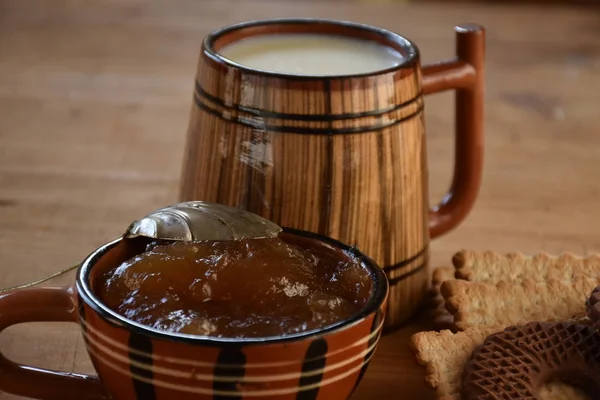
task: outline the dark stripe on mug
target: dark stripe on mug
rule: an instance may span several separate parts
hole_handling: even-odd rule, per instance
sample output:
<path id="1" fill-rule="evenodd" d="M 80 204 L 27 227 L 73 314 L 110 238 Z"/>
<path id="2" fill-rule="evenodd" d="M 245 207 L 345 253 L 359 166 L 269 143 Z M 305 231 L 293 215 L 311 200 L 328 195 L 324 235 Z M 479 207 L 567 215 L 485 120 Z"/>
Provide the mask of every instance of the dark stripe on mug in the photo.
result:
<path id="1" fill-rule="evenodd" d="M 393 240 L 391 236 L 399 234 L 392 229 L 392 225 L 389 216 L 387 208 L 382 205 L 379 208 L 379 216 L 381 223 L 381 245 L 383 249 L 387 249 L 391 247 L 390 241 Z M 378 155 L 377 159 L 379 182 L 385 182 L 386 169 L 384 156 L 386 152 L 384 148 L 384 134 L 377 134 L 376 139 Z M 386 199 L 388 190 L 391 190 L 387 184 L 379 184 L 379 193 L 380 199 Z M 390 262 L 390 252 L 386 252 L 382 261 L 384 264 Z M 375 100 L 379 97 L 375 96 Z M 394 207 L 391 208 L 393 212 Z"/>
<path id="2" fill-rule="evenodd" d="M 345 193 L 351 186 L 352 188 L 353 178 L 356 173 L 353 167 L 354 156 L 353 145 L 353 138 L 350 136 L 346 136 L 342 138 L 343 148 L 342 180 L 341 185 Z M 352 232 L 353 226 L 355 222 L 351 217 L 351 213 L 354 208 L 356 199 L 355 196 L 345 195 L 344 193 L 343 197 L 347 198 L 347 203 L 340 209 L 341 218 L 339 218 L 339 225 L 338 232 Z M 335 235 L 337 233 L 329 231 L 328 234 Z"/>
<path id="3" fill-rule="evenodd" d="M 351 393 L 353 393 L 356 389 L 360 383 L 368 367 L 371 358 L 375 351 L 375 347 L 365 355 L 364 360 L 364 365 L 361 369 L 357 379 Z M 382 321 L 382 310 L 378 310 L 375 315 L 372 324 L 370 332 L 372 335 L 377 329 Z M 377 333 L 379 334 L 373 336 L 369 339 L 367 348 L 369 348 L 375 344 L 378 340 L 382 332 Z"/>
<path id="4" fill-rule="evenodd" d="M 319 214 L 319 232 L 329 232 L 329 223 L 331 220 L 331 200 L 332 192 L 333 170 L 332 165 L 334 161 L 333 137 L 329 136 L 326 141 L 326 159 L 322 169 L 322 173 L 321 182 L 326 183 L 321 185 L 319 198 L 320 198 L 321 209 Z M 325 99 L 325 108 L 327 113 L 332 112 L 331 97 L 331 89 L 329 80 L 325 80 L 323 84 L 324 85 Z"/>
<path id="5" fill-rule="evenodd" d="M 239 347 L 233 347 L 231 348 L 224 348 L 219 354 L 213 373 L 215 377 L 221 377 L 238 378 L 241 382 L 245 374 L 246 356 Z M 230 382 L 226 382 L 214 380 L 213 383 L 213 390 L 218 391 L 239 392 L 238 386 L 238 382 L 234 381 Z M 234 395 L 213 395 L 214 400 L 237 400 L 242 399 L 242 394 L 241 393 Z"/>
<path id="6" fill-rule="evenodd" d="M 198 81 L 196 81 L 196 94 L 199 100 L 206 99 L 219 106 L 231 110 L 240 111 L 264 118 L 269 118 L 287 120 L 323 122 L 330 122 L 351 119 L 355 119 L 367 117 L 375 117 L 384 115 L 401 109 L 408 106 L 417 101 L 423 96 L 422 92 L 418 93 L 415 97 L 399 104 L 375 110 L 356 113 L 331 114 L 329 109 L 326 115 L 308 114 L 297 114 L 276 112 L 249 107 L 237 104 L 233 105 L 226 104 L 223 100 L 208 93 L 202 88 Z M 325 93 L 330 93 L 330 88 L 324 88 Z M 329 86 L 329 81 L 325 80 L 325 84 Z"/>
<path id="7" fill-rule="evenodd" d="M 328 349 L 328 345 L 326 339 L 317 339 L 311 343 L 305 355 L 302 371 L 303 374 L 320 370 L 320 373 L 301 377 L 299 383 L 299 391 L 296 397 L 296 400 L 314 400 L 317 398 L 319 391 L 319 387 L 306 390 L 302 390 L 304 386 L 318 384 L 321 382 L 326 362 L 326 356 Z"/>
<path id="8" fill-rule="evenodd" d="M 427 261 L 424 261 L 424 262 L 416 267 L 412 270 L 406 273 L 394 278 L 388 278 L 388 282 L 390 286 L 396 285 L 397 284 L 403 280 L 423 270 L 427 265 Z"/>
<path id="9" fill-rule="evenodd" d="M 413 113 L 398 119 L 384 123 L 361 127 L 335 128 L 322 128 L 300 127 L 291 126 L 271 125 L 266 124 L 263 119 L 256 119 L 245 117 L 230 115 L 225 116 L 223 112 L 214 109 L 202 103 L 196 94 L 194 99 L 197 106 L 204 111 L 221 119 L 249 127 L 273 133 L 287 133 L 306 134 L 325 135 L 348 134 L 353 134 L 368 133 L 381 130 L 392 127 L 418 116 L 423 111 L 423 104 L 421 104 Z"/>
<path id="10" fill-rule="evenodd" d="M 135 367 L 132 362 L 130 368 L 134 389 L 137 400 L 155 400 L 156 398 L 154 384 L 145 382 L 148 380 L 153 381 L 153 373 L 151 369 Z M 151 339 L 146 336 L 135 333 L 131 333 L 129 339 L 129 360 L 137 363 L 144 364 L 147 366 L 152 366 L 152 360 L 151 356 L 153 351 L 153 347 Z M 142 381 L 135 378 L 138 376 L 144 378 L 146 381 Z M 147 355 L 141 355 L 138 353 L 143 353 Z"/>
<path id="11" fill-rule="evenodd" d="M 414 255 L 407 259 L 392 265 L 383 268 L 384 272 L 388 273 L 399 269 L 408 266 L 420 257 L 424 255 L 428 250 L 428 246 L 427 244 L 424 248 Z"/>

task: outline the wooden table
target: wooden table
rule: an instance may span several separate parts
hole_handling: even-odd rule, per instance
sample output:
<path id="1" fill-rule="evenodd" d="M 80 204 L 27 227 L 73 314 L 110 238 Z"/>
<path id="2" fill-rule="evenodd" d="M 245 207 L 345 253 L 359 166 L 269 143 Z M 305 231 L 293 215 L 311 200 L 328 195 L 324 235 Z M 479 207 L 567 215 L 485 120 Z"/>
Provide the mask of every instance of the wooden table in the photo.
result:
<path id="1" fill-rule="evenodd" d="M 599 178 L 600 147 L 600 14 L 592 8 L 581 9 L 442 4 L 405 4 L 386 2 L 229 0 L 125 1 L 76 2 L 65 0 L 5 0 L 0 3 L 0 287 L 33 280 L 77 262 L 97 246 L 119 235 L 130 221 L 149 210 L 176 201 L 186 127 L 192 98 L 192 86 L 200 41 L 207 32 L 223 25 L 250 19 L 287 16 L 312 16 L 348 19 L 381 26 L 405 34 L 419 44 L 425 62 L 453 56 L 453 25 L 466 21 L 482 23 L 488 28 L 486 131 L 486 155 L 484 179 L 478 203 L 467 221 L 452 233 L 432 243 L 433 265 L 447 264 L 452 254 L 460 248 L 559 252 L 567 249 L 582 254 L 600 248 Z M 0 337 L 0 346 L 8 357 L 31 365 L 68 371 L 93 372 L 76 326 L 65 324 L 29 324 L 8 329 Z M 423 370 L 415 364 L 406 344 L 410 335 L 425 326 L 417 321 L 384 338 L 355 399 L 386 398 L 432 399 L 423 382 Z M 432 202 L 440 198 L 449 183 L 452 155 L 452 94 L 429 97 L 426 108 Z M 0 393 L 1 400 L 19 398 Z M 71 274 L 54 283 L 68 282 Z"/>

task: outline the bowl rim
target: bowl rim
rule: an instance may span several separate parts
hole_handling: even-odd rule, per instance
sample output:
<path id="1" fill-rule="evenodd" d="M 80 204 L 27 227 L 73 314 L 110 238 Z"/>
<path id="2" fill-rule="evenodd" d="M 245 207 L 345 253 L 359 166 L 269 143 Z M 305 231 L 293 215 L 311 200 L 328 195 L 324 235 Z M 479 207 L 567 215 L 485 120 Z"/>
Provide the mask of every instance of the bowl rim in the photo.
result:
<path id="1" fill-rule="evenodd" d="M 244 345 L 277 344 L 316 338 L 345 330 L 360 323 L 370 315 L 376 313 L 387 299 L 389 288 L 387 277 L 381 268 L 370 258 L 354 247 L 349 246 L 339 241 L 326 236 L 298 229 L 283 227 L 283 233 L 315 240 L 326 246 L 340 250 L 348 256 L 354 257 L 360 261 L 360 265 L 367 271 L 373 282 L 373 287 L 370 297 L 360 310 L 350 317 L 324 327 L 287 335 L 270 336 L 266 337 L 236 338 L 206 336 L 167 332 L 141 324 L 126 318 L 117 313 L 104 304 L 100 300 L 93 292 L 89 283 L 91 272 L 98 260 L 122 241 L 122 237 L 107 243 L 96 249 L 82 261 L 77 271 L 75 285 L 78 297 L 105 321 L 114 326 L 122 328 L 134 333 L 164 341 L 170 341 L 198 345 L 219 346 L 230 345 L 235 346 Z"/>

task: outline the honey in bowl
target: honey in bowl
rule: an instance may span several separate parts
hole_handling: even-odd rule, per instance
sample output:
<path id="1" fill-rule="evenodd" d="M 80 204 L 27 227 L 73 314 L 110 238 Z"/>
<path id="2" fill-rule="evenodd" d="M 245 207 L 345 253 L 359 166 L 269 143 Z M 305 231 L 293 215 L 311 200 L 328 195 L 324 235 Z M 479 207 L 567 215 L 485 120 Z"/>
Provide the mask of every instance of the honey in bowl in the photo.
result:
<path id="1" fill-rule="evenodd" d="M 372 280 L 368 273 L 354 257 L 341 252 L 310 251 L 283 241 L 279 238 L 230 241 L 177 242 L 171 244 L 153 246 L 147 251 L 124 262 L 114 269 L 105 272 L 97 282 L 95 290 L 100 299 L 110 308 L 127 319 L 164 331 L 215 337 L 246 338 L 281 336 L 322 328 L 355 315 L 367 302 L 372 291 Z"/>

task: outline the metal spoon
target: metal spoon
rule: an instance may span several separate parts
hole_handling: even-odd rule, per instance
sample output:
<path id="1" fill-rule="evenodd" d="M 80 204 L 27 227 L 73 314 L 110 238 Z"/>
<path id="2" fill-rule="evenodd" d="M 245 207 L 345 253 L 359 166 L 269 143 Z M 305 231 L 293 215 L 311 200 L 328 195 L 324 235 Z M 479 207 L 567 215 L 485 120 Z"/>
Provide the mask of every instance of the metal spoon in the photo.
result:
<path id="1" fill-rule="evenodd" d="M 240 240 L 244 238 L 252 238 L 256 239 L 276 237 L 282 231 L 281 227 L 274 223 L 257 215 L 241 209 L 220 204 L 200 201 L 191 201 L 171 205 L 152 212 L 130 224 L 123 236 L 124 239 L 139 237 L 146 237 L 152 239 L 179 241 L 188 241 L 211 240 L 219 241 L 232 240 Z M 80 266 L 74 265 L 44 278 L 28 283 L 0 289 L 0 294 L 17 289 L 34 286 L 64 274 Z"/>
<path id="2" fill-rule="evenodd" d="M 132 223 L 124 234 L 124 238 L 132 238 L 142 236 L 154 239 L 182 241 L 216 240 L 214 241 L 237 240 L 245 238 L 269 238 L 276 237 L 283 230 L 280 226 L 255 214 L 241 209 L 220 204 L 197 201 L 191 201 L 176 204 L 157 210 Z"/>

